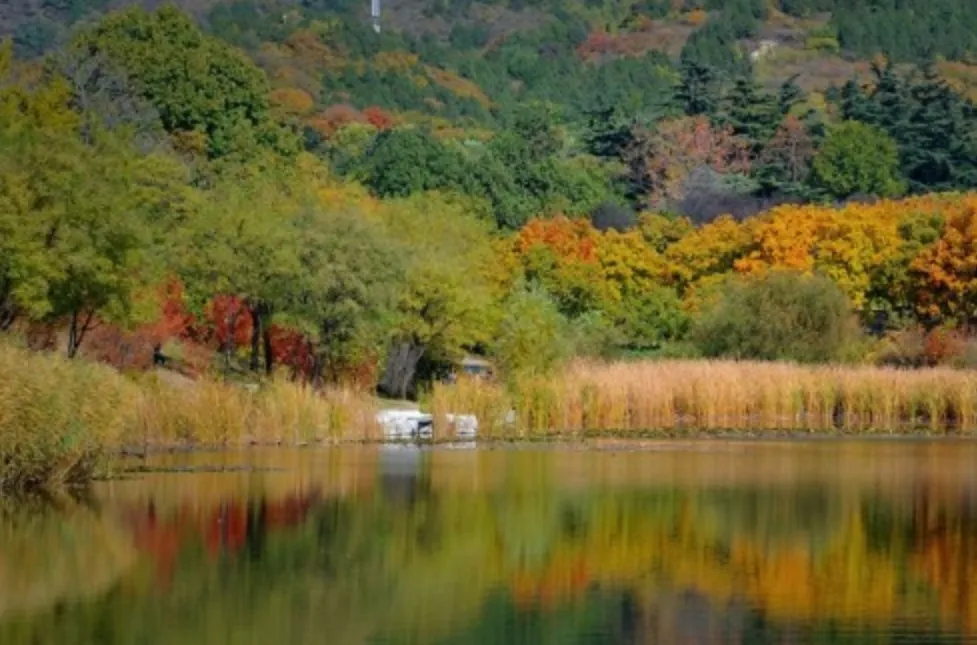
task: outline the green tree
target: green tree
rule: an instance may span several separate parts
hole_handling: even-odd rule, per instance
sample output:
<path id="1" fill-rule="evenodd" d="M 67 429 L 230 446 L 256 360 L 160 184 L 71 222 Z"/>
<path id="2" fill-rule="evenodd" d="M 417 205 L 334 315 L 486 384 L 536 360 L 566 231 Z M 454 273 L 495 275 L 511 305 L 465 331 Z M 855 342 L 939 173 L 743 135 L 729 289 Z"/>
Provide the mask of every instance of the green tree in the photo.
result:
<path id="1" fill-rule="evenodd" d="M 732 282 L 724 289 L 722 296 L 712 309 L 704 314 L 693 329 L 693 338 L 705 356 L 766 360 L 787 360 L 803 362 L 827 362 L 841 359 L 857 333 L 848 301 L 840 289 L 828 278 L 776 271 L 756 279 Z"/>
<path id="2" fill-rule="evenodd" d="M 715 68 L 700 63 L 693 59 L 683 59 L 680 72 L 680 82 L 675 92 L 675 103 L 687 116 L 707 115 L 712 117 L 719 109 L 721 77 Z"/>
<path id="3" fill-rule="evenodd" d="M 573 350 L 568 322 L 553 299 L 541 287 L 519 285 L 508 296 L 502 306 L 502 315 L 498 329 L 494 335 L 491 346 L 492 353 L 500 368 L 509 376 L 524 373 L 546 374 L 569 357 Z"/>
<path id="4" fill-rule="evenodd" d="M 428 131 L 416 128 L 403 128 L 379 134 L 367 154 L 365 175 L 366 183 L 380 197 L 407 197 L 416 193 L 431 190 L 455 188 L 461 185 L 465 174 L 465 161 L 461 154 L 438 140 Z"/>
<path id="5" fill-rule="evenodd" d="M 260 145 L 293 154 L 298 148 L 297 138 L 272 120 L 268 111 L 268 83 L 264 73 L 243 53 L 213 37 L 203 34 L 188 16 L 171 4 L 151 14 L 136 6 L 112 14 L 76 38 L 74 46 L 91 56 L 102 54 L 121 68 L 159 112 L 163 124 L 169 132 L 199 132 L 207 135 L 207 152 L 214 158 Z"/>
<path id="6" fill-rule="evenodd" d="M 252 370 L 259 369 L 262 337 L 268 329 L 273 316 L 283 313 L 287 303 L 295 299 L 295 291 L 301 287 L 302 268 L 299 261 L 300 238 L 295 221 L 306 206 L 293 177 L 285 167 L 276 174 L 259 165 L 227 167 L 216 179 L 215 185 L 204 194 L 202 203 L 185 218 L 177 232 L 175 265 L 195 309 L 202 310 L 216 294 L 240 298 L 251 317 L 252 329 L 250 364 Z M 228 365 L 235 348 L 227 344 L 223 349 Z"/>
<path id="7" fill-rule="evenodd" d="M 812 160 L 812 184 L 835 198 L 844 199 L 857 194 L 863 194 L 887 197 L 900 194 L 904 189 L 899 177 L 899 160 L 897 145 L 886 133 L 878 128 L 855 121 L 847 121 L 831 129 L 822 147 Z"/>
<path id="8" fill-rule="evenodd" d="M 432 361 L 450 361 L 460 357 L 464 350 L 488 342 L 494 316 L 493 304 L 496 300 L 486 275 L 494 256 L 488 224 L 472 215 L 473 206 L 466 200 L 430 193 L 392 202 L 385 210 L 385 220 L 390 236 L 409 247 L 404 276 L 406 283 L 400 291 L 395 310 L 396 315 L 386 365 L 379 387 L 388 394 L 402 397 L 412 393 L 418 365 L 422 358 Z"/>
<path id="9" fill-rule="evenodd" d="M 69 110 L 70 91 L 67 83 L 55 77 L 28 92 L 15 86 L 0 89 L 0 327 L 7 327 L 18 317 L 68 324 L 67 355 L 74 358 L 93 325 L 105 320 L 125 325 L 150 317 L 153 306 L 145 291 L 159 277 L 161 265 L 155 260 L 160 229 L 173 211 L 169 204 L 180 201 L 186 172 L 172 160 L 156 154 L 141 155 L 126 137 L 90 125 L 83 142 L 80 129 L 87 123 Z M 0 52 L 0 73 L 9 68 L 9 48 Z"/>
<path id="10" fill-rule="evenodd" d="M 332 375 L 345 368 L 354 366 L 374 352 L 383 349 L 391 325 L 394 321 L 394 308 L 399 290 L 404 284 L 403 276 L 411 250 L 389 236 L 381 224 L 354 212 L 330 211 L 320 207 L 307 209 L 299 215 L 297 222 L 301 279 L 296 289 L 290 289 L 291 297 L 286 310 L 293 316 L 289 321 L 303 329 L 316 341 L 314 381 L 330 380 Z"/>
<path id="11" fill-rule="evenodd" d="M 975 108 L 972 102 L 949 86 L 935 67 L 928 66 L 921 74 L 899 75 L 891 64 L 873 67 L 875 82 L 868 88 L 861 88 L 851 81 L 841 91 L 843 113 L 847 119 L 854 119 L 882 128 L 898 144 L 901 172 L 912 192 L 942 191 L 968 189 L 977 186 L 977 124 L 973 117 Z"/>
<path id="12" fill-rule="evenodd" d="M 638 293 L 628 294 L 621 304 L 620 318 L 615 322 L 621 338 L 620 343 L 628 349 L 642 351 L 659 349 L 667 342 L 681 340 L 686 334 L 690 325 L 689 315 L 683 310 L 681 301 L 674 289 L 663 286 L 656 286 Z"/>
<path id="13" fill-rule="evenodd" d="M 758 153 L 765 143 L 770 140 L 782 118 L 782 108 L 777 96 L 765 92 L 752 77 L 739 77 L 723 99 L 718 120 L 721 124 L 730 127 L 734 134 L 743 137 L 750 143 L 751 151 L 754 155 Z"/>

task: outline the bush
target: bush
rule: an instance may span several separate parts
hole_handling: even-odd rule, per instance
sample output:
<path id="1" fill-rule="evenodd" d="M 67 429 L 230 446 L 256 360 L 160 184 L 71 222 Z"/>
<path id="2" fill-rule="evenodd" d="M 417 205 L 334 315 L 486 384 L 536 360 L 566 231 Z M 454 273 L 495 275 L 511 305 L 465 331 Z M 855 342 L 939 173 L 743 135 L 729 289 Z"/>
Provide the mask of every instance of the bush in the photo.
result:
<path id="1" fill-rule="evenodd" d="M 620 321 L 620 331 L 623 335 L 622 342 L 628 348 L 634 350 L 651 350 L 660 349 L 665 343 L 681 339 L 687 332 L 689 325 L 688 314 L 683 310 L 681 301 L 675 291 L 666 287 L 655 287 L 629 299 L 624 308 L 623 316 Z"/>
<path id="2" fill-rule="evenodd" d="M 818 276 L 808 276 L 787 272 L 774 272 L 757 279 L 731 283 L 714 307 L 701 318 L 693 332 L 695 342 L 706 356 L 742 359 L 783 360 L 811 363 L 842 360 L 847 350 L 857 341 L 858 331 L 847 298 L 831 280 Z"/>
<path id="3" fill-rule="evenodd" d="M 906 368 L 919 368 L 940 366 L 967 369 L 973 369 L 977 362 L 977 340 L 955 329 L 939 328 L 926 331 L 918 327 L 913 327 L 908 329 L 893 331 L 876 343 L 876 347 L 869 357 L 871 361 L 878 365 Z"/>
<path id="4" fill-rule="evenodd" d="M 493 347 L 493 355 L 501 369 L 509 376 L 521 373 L 547 373 L 570 357 L 573 351 L 569 324 L 551 297 L 542 288 L 534 287 L 528 289 L 518 287 L 505 301 L 503 314 Z"/>

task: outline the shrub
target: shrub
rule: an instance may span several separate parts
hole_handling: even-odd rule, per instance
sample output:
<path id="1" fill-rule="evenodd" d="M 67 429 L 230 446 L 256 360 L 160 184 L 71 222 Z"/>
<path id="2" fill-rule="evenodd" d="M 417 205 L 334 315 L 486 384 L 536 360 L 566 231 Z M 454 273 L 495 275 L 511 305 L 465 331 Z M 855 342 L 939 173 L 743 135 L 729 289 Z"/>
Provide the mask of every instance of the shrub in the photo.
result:
<path id="1" fill-rule="evenodd" d="M 527 289 L 519 288 L 507 298 L 492 353 L 499 365 L 507 375 L 526 372 L 546 373 L 568 358 L 573 349 L 568 323 L 551 297 L 541 288 L 534 287 Z"/>
<path id="2" fill-rule="evenodd" d="M 732 282 L 713 308 L 700 319 L 693 333 L 693 337 L 705 356 L 721 356 L 739 359 L 786 360 L 810 363 L 840 360 L 849 346 L 856 340 L 857 330 L 848 300 L 840 289 L 828 278 L 778 271 L 750 281 Z"/>

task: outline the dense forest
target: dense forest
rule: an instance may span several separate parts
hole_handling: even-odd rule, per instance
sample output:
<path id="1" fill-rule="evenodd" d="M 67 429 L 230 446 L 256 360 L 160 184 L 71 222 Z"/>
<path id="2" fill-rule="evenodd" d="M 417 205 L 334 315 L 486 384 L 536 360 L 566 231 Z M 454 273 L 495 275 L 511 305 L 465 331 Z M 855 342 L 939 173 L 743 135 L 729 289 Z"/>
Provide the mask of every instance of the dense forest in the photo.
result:
<path id="1" fill-rule="evenodd" d="M 663 0 L 594 2 L 407 0 L 385 6 L 379 32 L 373 30 L 364 3 L 347 0 L 241 0 L 146 9 L 78 0 L 25 5 L 0 17 L 9 39 L 0 63 L 0 330 L 25 330 L 32 343 L 64 342 L 70 357 L 82 352 L 125 366 L 145 360 L 150 346 L 190 363 L 194 347 L 216 350 L 225 369 L 273 370 L 279 362 L 315 381 L 357 378 L 402 396 L 467 353 L 488 354 L 508 371 L 544 370 L 572 355 L 671 354 L 830 361 L 852 358 L 919 364 L 965 355 L 963 334 L 977 319 L 972 254 L 977 228 L 977 117 L 971 96 L 977 13 L 964 1 L 836 3 L 832 0 Z M 801 351 L 776 340 L 785 329 L 813 339 Z M 759 306 L 772 311 L 768 330 L 748 314 Z M 852 318 L 882 341 L 874 342 L 841 322 Z"/>

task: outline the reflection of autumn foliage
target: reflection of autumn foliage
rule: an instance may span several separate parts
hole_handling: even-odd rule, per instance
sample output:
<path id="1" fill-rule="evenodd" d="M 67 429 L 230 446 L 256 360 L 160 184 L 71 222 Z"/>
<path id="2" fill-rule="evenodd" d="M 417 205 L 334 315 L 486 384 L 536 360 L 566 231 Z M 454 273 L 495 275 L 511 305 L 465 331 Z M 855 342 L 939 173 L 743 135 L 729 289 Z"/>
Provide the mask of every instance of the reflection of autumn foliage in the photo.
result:
<path id="1" fill-rule="evenodd" d="M 977 634 L 977 596 L 971 588 L 977 569 L 977 525 L 964 495 L 920 481 L 916 488 L 898 487 L 891 498 L 865 489 L 836 489 L 822 496 L 791 488 L 649 489 L 586 494 L 563 505 L 531 496 L 527 499 L 443 491 L 433 494 L 440 512 L 424 521 L 425 531 L 417 532 L 418 521 L 430 506 L 421 498 L 414 509 L 366 503 L 361 499 L 323 499 L 312 493 L 286 494 L 274 499 L 250 500 L 233 496 L 201 506 L 184 504 L 163 514 L 142 506 L 130 507 L 125 517 L 139 549 L 157 563 L 157 583 L 166 584 L 183 554 L 204 552 L 210 561 L 232 559 L 245 550 L 261 548 L 272 531 L 277 545 L 287 549 L 300 545 L 304 554 L 352 547 L 368 565 L 345 572 L 351 585 L 365 584 L 366 571 L 380 571 L 384 586 L 397 577 L 410 590 L 441 585 L 459 569 L 465 570 L 474 602 L 502 586 L 520 611 L 552 611 L 584 601 L 589 589 L 617 590 L 650 608 L 674 593 L 688 593 L 720 611 L 734 605 L 751 607 L 777 625 L 855 625 L 883 633 L 894 623 L 925 631 L 935 623 Z M 307 529 L 334 515 L 338 507 L 344 519 L 325 536 Z M 573 508 L 573 530 L 564 525 L 564 512 Z M 532 544 L 529 558 L 521 547 Z"/>
<path id="2" fill-rule="evenodd" d="M 129 522 L 134 544 L 137 550 L 150 556 L 154 562 L 157 580 L 163 585 L 168 585 L 174 571 L 177 559 L 181 546 L 181 532 L 178 527 L 179 523 L 161 522 L 157 516 L 154 508 L 150 506 L 144 516 L 140 518 L 131 515 Z"/>
<path id="3" fill-rule="evenodd" d="M 238 499 L 222 502 L 212 507 L 202 508 L 185 505 L 161 518 L 152 502 L 145 509 L 131 508 L 124 512 L 136 548 L 151 558 L 155 564 L 158 583 L 166 587 L 171 579 L 180 553 L 193 543 L 203 543 L 210 559 L 239 554 L 258 531 L 287 530 L 303 523 L 319 497 L 315 492 L 287 496 L 275 501 L 263 500 L 257 504 Z"/>
<path id="4" fill-rule="evenodd" d="M 520 570 L 510 577 L 509 587 L 516 605 L 523 608 L 538 605 L 544 608 L 552 608 L 566 601 L 581 597 L 590 582 L 585 556 L 576 551 L 564 548 L 557 549 L 543 570 Z"/>
<path id="5" fill-rule="evenodd" d="M 934 502 L 934 497 L 939 492 L 924 486 L 917 491 L 913 512 L 913 522 L 912 539 L 914 548 L 911 557 L 911 567 L 937 594 L 941 616 L 956 618 L 965 632 L 972 634 L 977 632 L 977 518 L 965 507 L 961 513 L 955 513 L 952 509 Z M 969 504 L 968 500 L 963 499 L 960 503 Z"/>
<path id="6" fill-rule="evenodd" d="M 731 569 L 737 572 L 746 594 L 757 601 L 773 616 L 788 620 L 815 620 L 827 617 L 849 621 L 854 620 L 884 623 L 899 612 L 897 608 L 900 585 L 897 564 L 889 554 L 873 553 L 868 546 L 865 528 L 857 511 L 853 509 L 822 553 L 814 553 L 803 541 L 782 550 L 771 552 L 767 545 L 753 541 L 736 541 L 732 549 Z"/>
<path id="7" fill-rule="evenodd" d="M 895 621 L 913 621 L 926 614 L 917 604 L 922 597 L 905 594 L 907 586 L 917 585 L 917 573 L 939 600 L 942 620 L 958 624 L 969 633 L 977 631 L 977 589 L 971 590 L 977 571 L 977 529 L 957 515 L 960 510 L 941 505 L 940 520 L 919 526 L 924 519 L 918 509 L 896 517 L 905 524 L 891 526 L 891 532 L 872 538 L 864 516 L 865 502 L 850 505 L 826 542 L 810 539 L 800 532 L 781 543 L 772 542 L 766 532 L 777 528 L 763 525 L 724 536 L 700 516 L 691 497 L 670 517 L 651 518 L 633 514 L 621 515 L 622 509 L 610 501 L 592 517 L 587 534 L 554 544 L 546 561 L 532 569 L 520 569 L 510 577 L 509 587 L 519 606 L 564 602 L 576 598 L 585 586 L 638 588 L 650 582 L 673 589 L 692 589 L 722 604 L 744 596 L 770 618 L 789 623 L 834 621 L 883 627 Z M 899 532 L 911 526 L 914 536 L 906 555 L 899 548 Z"/>

